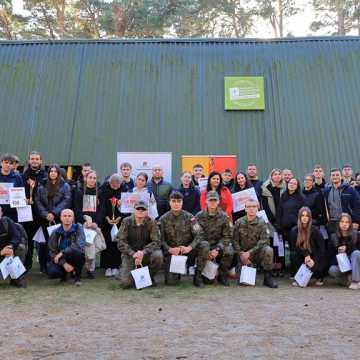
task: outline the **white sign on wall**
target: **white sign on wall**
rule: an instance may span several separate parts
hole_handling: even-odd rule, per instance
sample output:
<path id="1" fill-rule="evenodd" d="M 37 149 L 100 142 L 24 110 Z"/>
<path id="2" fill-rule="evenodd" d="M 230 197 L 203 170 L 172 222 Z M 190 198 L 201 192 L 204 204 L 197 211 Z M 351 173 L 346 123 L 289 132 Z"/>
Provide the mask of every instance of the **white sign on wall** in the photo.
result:
<path id="1" fill-rule="evenodd" d="M 155 165 L 159 165 L 163 168 L 164 180 L 171 182 L 172 176 L 172 153 L 170 152 L 165 153 L 157 152 L 117 152 L 117 170 L 120 174 L 120 167 L 121 163 L 125 162 L 129 162 L 132 166 L 132 172 L 131 177 L 135 178 L 139 172 L 144 172 L 148 174 L 149 180 L 152 176 L 152 169 Z"/>

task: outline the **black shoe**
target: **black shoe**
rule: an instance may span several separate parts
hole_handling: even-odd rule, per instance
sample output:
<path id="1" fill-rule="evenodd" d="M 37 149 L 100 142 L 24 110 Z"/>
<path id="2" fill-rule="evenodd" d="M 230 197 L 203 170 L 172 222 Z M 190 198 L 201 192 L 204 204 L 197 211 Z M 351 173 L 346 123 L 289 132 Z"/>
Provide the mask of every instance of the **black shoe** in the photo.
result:
<path id="1" fill-rule="evenodd" d="M 218 279 L 218 283 L 222 284 L 224 286 L 228 287 L 230 284 L 228 279 L 226 275 L 219 275 L 217 281 Z"/>
<path id="2" fill-rule="evenodd" d="M 81 278 L 79 276 L 75 276 L 74 279 L 74 285 L 79 287 L 79 285 L 80 287 L 82 283 L 81 282 Z"/>
<path id="3" fill-rule="evenodd" d="M 94 278 L 95 280 L 95 272 L 88 271 L 87 274 L 87 279 L 93 280 Z"/>
<path id="4" fill-rule="evenodd" d="M 157 287 L 157 283 L 154 277 L 151 276 L 151 279 L 152 283 L 151 287 Z"/>
<path id="5" fill-rule="evenodd" d="M 271 288 L 278 288 L 278 286 L 277 284 L 271 275 L 271 272 L 269 271 L 264 271 L 264 278 L 263 285 L 268 287 Z"/>
<path id="6" fill-rule="evenodd" d="M 212 285 L 214 282 L 214 280 L 211 280 L 203 276 L 202 277 L 203 283 L 206 285 Z"/>
<path id="7" fill-rule="evenodd" d="M 20 278 L 18 279 L 11 279 L 10 281 L 10 285 L 15 287 L 18 288 L 27 288 L 27 284 L 25 280 L 26 279 Z"/>
<path id="8" fill-rule="evenodd" d="M 176 274 L 167 272 L 166 271 L 164 275 L 165 277 L 165 282 L 164 280 L 165 285 L 167 285 L 172 286 L 177 285 L 181 278 L 181 276 L 180 274 Z"/>
<path id="9" fill-rule="evenodd" d="M 204 288 L 204 284 L 202 276 L 200 271 L 198 270 L 197 269 L 193 278 L 193 282 L 194 286 L 201 288 Z"/>

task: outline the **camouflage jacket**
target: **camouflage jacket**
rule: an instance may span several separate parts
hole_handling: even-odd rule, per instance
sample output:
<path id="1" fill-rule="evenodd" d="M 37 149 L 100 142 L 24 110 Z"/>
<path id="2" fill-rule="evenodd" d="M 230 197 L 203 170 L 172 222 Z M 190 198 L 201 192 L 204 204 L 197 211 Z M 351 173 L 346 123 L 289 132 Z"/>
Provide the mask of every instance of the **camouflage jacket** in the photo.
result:
<path id="1" fill-rule="evenodd" d="M 222 249 L 230 245 L 232 233 L 231 230 L 232 230 L 227 216 L 222 210 L 218 210 L 214 216 L 209 216 L 207 209 L 201 211 L 196 215 L 196 219 L 197 219 L 204 232 L 204 236 L 206 241 L 208 241 L 211 249 L 216 248 Z"/>
<path id="2" fill-rule="evenodd" d="M 161 234 L 161 238 L 162 246 L 165 251 L 168 251 L 170 247 L 186 246 L 190 246 L 194 249 L 203 239 L 203 232 L 201 227 L 194 216 L 183 209 L 180 214 L 176 216 L 170 211 L 166 213 L 161 217 L 159 221 Z"/>
<path id="3" fill-rule="evenodd" d="M 121 253 L 131 256 L 137 251 L 141 250 L 146 254 L 150 254 L 154 251 L 160 249 L 160 234 L 159 229 L 155 221 L 148 217 L 146 217 L 143 224 L 139 225 L 136 224 L 134 215 L 124 218 L 122 222 L 118 233 L 116 237 L 118 243 L 118 247 Z"/>
<path id="4" fill-rule="evenodd" d="M 233 244 L 234 248 L 237 253 L 250 251 L 250 253 L 254 253 L 264 246 L 270 244 L 268 229 L 265 222 L 263 220 L 256 217 L 253 221 L 249 221 L 246 215 L 236 221 L 233 231 Z"/>

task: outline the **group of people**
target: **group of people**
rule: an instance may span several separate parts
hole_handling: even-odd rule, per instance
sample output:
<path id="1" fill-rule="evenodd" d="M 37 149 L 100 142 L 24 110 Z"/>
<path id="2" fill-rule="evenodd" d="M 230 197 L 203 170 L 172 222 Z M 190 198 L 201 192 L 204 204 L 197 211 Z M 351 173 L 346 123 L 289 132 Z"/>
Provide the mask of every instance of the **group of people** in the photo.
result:
<path id="1" fill-rule="evenodd" d="M 135 282 L 130 272 L 139 266 L 148 266 L 153 285 L 156 286 L 155 275 L 160 269 L 164 269 L 165 284 L 176 284 L 182 276 L 169 272 L 172 256 L 187 255 L 187 267 L 194 267 L 193 284 L 198 287 L 214 283 L 203 274 L 208 261 L 218 264 L 217 282 L 228 287 L 230 270 L 246 265 L 261 268 L 264 273 L 264 285 L 274 289 L 278 286 L 274 278 L 284 276 L 285 269 L 293 277 L 301 265 L 305 264 L 313 273 L 315 285 L 321 286 L 328 274 L 353 289 L 360 289 L 360 242 L 358 228 L 360 221 L 360 174 L 353 175 L 352 167 L 348 164 L 340 168 L 331 169 L 329 184 L 325 181 L 323 168 L 316 164 L 312 173 L 306 174 L 302 185 L 290 169 L 272 169 L 267 180 L 258 180 L 256 164 L 249 164 L 245 172 L 234 174 L 229 168 L 221 172 L 213 171 L 208 175 L 206 188 L 200 190 L 199 181 L 205 177 L 202 165 L 196 164 L 192 170 L 181 173 L 180 186 L 175 187 L 165 181 L 162 166 L 153 166 L 151 179 L 140 171 L 133 180 L 131 163 L 121 163 L 120 172 L 110 176 L 101 184 L 98 180 L 96 172 L 88 162 L 83 165 L 81 175 L 76 181 L 67 180 L 64 171 L 57 165 L 50 165 L 45 172 L 40 152 L 30 151 L 27 161 L 27 166 L 21 174 L 17 169 L 18 160 L 13 154 L 4 154 L 1 158 L 0 183 L 10 183 L 15 187 L 24 187 L 27 201 L 31 207 L 33 220 L 19 224 L 16 209 L 5 203 L 1 204 L 0 227 L 0 262 L 7 256 L 19 256 L 29 273 L 32 267 L 35 247 L 41 272 L 52 278 L 59 278 L 63 281 L 72 276 L 76 285 L 81 285 L 81 275 L 85 267 L 87 279 L 95 278 L 96 252 L 100 252 L 100 267 L 104 269 L 105 277 L 118 277 L 123 288 L 133 287 Z M 137 200 L 131 213 L 121 212 L 122 193 L 146 193 L 150 201 Z M 254 187 L 257 199 L 251 198 L 246 201 L 244 210 L 234 212 L 232 194 Z M 351 272 L 341 273 L 335 257 L 340 253 L 346 253 L 351 263 Z M 87 229 L 94 230 L 99 241 L 96 246 L 87 242 L 85 234 Z M 13 286 L 26 287 L 26 275 L 11 281 Z M 40 228 L 43 232 L 44 242 L 33 242 Z M 49 236 L 47 229 L 52 224 L 59 224 Z M 290 256 L 290 264 L 284 260 L 288 246 Z M 265 220 L 257 215 L 261 208 L 266 214 Z"/>

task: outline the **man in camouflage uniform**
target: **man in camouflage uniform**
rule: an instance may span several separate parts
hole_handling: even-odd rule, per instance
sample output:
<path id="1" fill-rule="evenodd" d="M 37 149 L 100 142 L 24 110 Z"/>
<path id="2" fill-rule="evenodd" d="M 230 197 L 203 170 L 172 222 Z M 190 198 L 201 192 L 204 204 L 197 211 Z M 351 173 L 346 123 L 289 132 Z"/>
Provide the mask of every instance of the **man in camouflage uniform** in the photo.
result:
<path id="1" fill-rule="evenodd" d="M 147 204 L 142 201 L 138 201 L 135 205 L 135 213 L 123 220 L 118 233 L 116 237 L 121 255 L 122 262 L 120 276 L 120 283 L 122 288 L 130 288 L 134 286 L 134 282 L 130 272 L 138 266 L 149 266 L 150 275 L 154 286 L 156 286 L 154 278 L 155 274 L 159 271 L 162 265 L 163 259 L 162 253 L 160 249 L 160 232 L 156 222 L 147 215 Z"/>
<path id="2" fill-rule="evenodd" d="M 220 201 L 218 193 L 215 191 L 208 191 L 206 199 L 207 208 L 199 212 L 196 217 L 204 232 L 205 240 L 209 243 L 208 260 L 216 261 L 219 265 L 218 274 L 218 282 L 225 286 L 229 286 L 229 282 L 227 276 L 228 270 L 230 269 L 234 255 L 234 251 L 231 244 L 232 231 L 227 215 L 220 209 L 219 205 Z"/>
<path id="3" fill-rule="evenodd" d="M 269 233 L 265 222 L 261 219 L 257 217 L 258 205 L 257 201 L 253 200 L 247 200 L 245 207 L 246 215 L 236 221 L 233 231 L 233 245 L 235 250 L 239 257 L 240 264 L 243 265 L 260 264 L 264 270 L 264 285 L 273 288 L 277 288 L 277 285 L 273 279 L 271 273 L 273 262 L 273 250 L 270 246 Z"/>
<path id="4" fill-rule="evenodd" d="M 165 260 L 165 284 L 169 284 L 169 268 L 172 255 L 184 255 L 188 256 L 188 261 L 195 261 L 196 265 L 196 270 L 193 281 L 195 286 L 200 287 L 204 286 L 201 274 L 206 262 L 209 250 L 209 246 L 208 242 L 204 241 L 202 229 L 193 215 L 182 209 L 183 201 L 183 195 L 177 191 L 171 193 L 169 202 L 171 210 L 164 214 L 159 221 L 161 233 L 162 248 L 163 248 Z"/>

